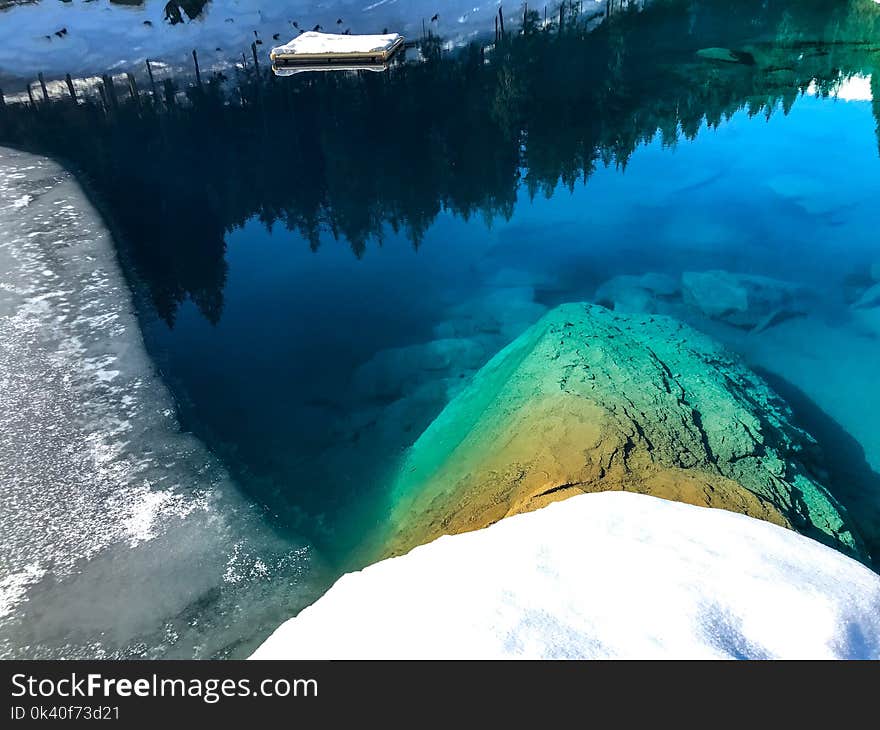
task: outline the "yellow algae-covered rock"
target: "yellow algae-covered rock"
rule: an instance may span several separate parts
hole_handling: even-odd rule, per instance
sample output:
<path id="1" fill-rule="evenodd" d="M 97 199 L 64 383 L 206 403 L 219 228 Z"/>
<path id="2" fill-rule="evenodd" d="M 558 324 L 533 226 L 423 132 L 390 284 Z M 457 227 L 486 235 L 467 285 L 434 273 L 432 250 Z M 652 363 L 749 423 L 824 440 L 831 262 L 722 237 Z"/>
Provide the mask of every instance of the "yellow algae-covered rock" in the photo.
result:
<path id="1" fill-rule="evenodd" d="M 791 423 L 789 410 L 767 385 L 710 339 L 674 319 L 647 315 L 622 315 L 591 304 L 566 304 L 553 310 L 487 363 L 416 441 L 401 466 L 390 495 L 389 520 L 371 547 L 371 557 L 399 554 L 441 536 L 484 527 L 512 514 L 529 511 L 576 494 L 609 490 L 630 490 L 697 505 L 727 509 L 793 528 L 862 558 L 865 552 L 844 511 L 810 471 L 816 455 L 814 440 Z"/>

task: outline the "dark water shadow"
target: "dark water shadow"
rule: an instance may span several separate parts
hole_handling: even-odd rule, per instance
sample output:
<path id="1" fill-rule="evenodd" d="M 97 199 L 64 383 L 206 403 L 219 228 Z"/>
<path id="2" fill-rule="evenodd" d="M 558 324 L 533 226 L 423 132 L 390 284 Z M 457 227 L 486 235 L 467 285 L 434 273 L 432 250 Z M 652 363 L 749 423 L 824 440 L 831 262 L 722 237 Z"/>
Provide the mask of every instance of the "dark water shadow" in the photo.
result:
<path id="1" fill-rule="evenodd" d="M 864 449 L 860 443 L 835 420 L 821 409 L 806 393 L 780 376 L 760 368 L 755 368 L 756 372 L 785 400 L 792 409 L 795 423 L 814 437 L 818 443 L 823 457 L 822 465 L 829 473 L 826 485 L 833 496 L 846 510 L 865 542 L 871 558 L 868 566 L 877 571 L 880 566 L 880 480 L 880 474 L 874 471 L 867 460 Z"/>

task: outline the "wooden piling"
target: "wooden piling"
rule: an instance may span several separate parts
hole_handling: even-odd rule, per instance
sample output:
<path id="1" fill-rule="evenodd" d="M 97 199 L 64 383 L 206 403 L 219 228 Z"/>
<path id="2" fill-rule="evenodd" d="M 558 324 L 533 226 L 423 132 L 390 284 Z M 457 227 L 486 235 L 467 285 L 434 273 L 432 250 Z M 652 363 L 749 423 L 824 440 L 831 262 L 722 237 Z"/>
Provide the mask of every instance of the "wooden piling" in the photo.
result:
<path id="1" fill-rule="evenodd" d="M 48 92 L 46 84 L 43 73 L 39 71 L 38 75 L 38 79 L 40 84 L 44 102 L 45 101 L 48 102 L 49 98 Z"/>
<path id="2" fill-rule="evenodd" d="M 106 100 L 109 107 L 114 110 L 118 107 L 118 97 L 117 99 L 115 84 L 112 78 L 109 74 L 102 74 L 102 80 L 104 85 L 106 96 Z"/>
<path id="3" fill-rule="evenodd" d="M 32 91 L 31 84 L 30 81 L 27 85 L 27 91 L 31 107 L 35 106 L 35 102 L 34 97 Z"/>
<path id="4" fill-rule="evenodd" d="M 170 78 L 166 78 L 164 81 L 164 91 L 165 101 L 166 107 L 170 108 L 174 105 L 175 101 L 175 93 L 174 89 L 173 84 Z"/>
<path id="5" fill-rule="evenodd" d="M 77 97 L 76 92 L 71 75 L 68 73 L 65 78 L 67 86 L 70 96 L 74 103 L 77 103 Z"/>
<path id="6" fill-rule="evenodd" d="M 2 88 L 0 88 L 0 110 L 4 109 L 6 105 L 4 94 Z"/>
<path id="7" fill-rule="evenodd" d="M 197 51 L 193 48 L 192 55 L 194 63 L 197 84 L 201 89 L 202 83 L 200 69 L 198 61 Z"/>
<path id="8" fill-rule="evenodd" d="M 139 92 L 136 80 L 132 73 L 128 72 L 126 75 L 127 77 L 129 90 L 131 98 L 140 109 L 140 101 Z"/>
<path id="9" fill-rule="evenodd" d="M 504 20 L 503 11 L 501 7 L 499 7 L 498 14 L 500 26 L 500 31 L 502 38 L 505 33 L 504 24 Z"/>
<path id="10" fill-rule="evenodd" d="M 151 90 L 154 100 L 157 99 L 157 91 L 154 77 L 151 65 L 150 59 L 146 59 L 146 66 L 151 86 Z"/>
<path id="11" fill-rule="evenodd" d="M 497 14 L 495 17 L 495 41 L 496 45 L 498 44 L 499 40 L 499 36 L 498 19 Z"/>
<path id="12" fill-rule="evenodd" d="M 258 59 L 257 46 L 255 42 L 251 43 L 251 47 L 255 68 L 257 76 L 259 76 L 260 72 L 259 60 Z"/>
<path id="13" fill-rule="evenodd" d="M 563 1 L 559 8 L 559 27 L 558 29 L 561 34 L 564 24 L 564 12 L 565 6 Z"/>
<path id="14" fill-rule="evenodd" d="M 99 94 L 101 98 L 103 107 L 106 113 L 109 109 L 109 104 L 108 100 L 107 93 L 104 82 L 100 82 L 98 85 Z"/>

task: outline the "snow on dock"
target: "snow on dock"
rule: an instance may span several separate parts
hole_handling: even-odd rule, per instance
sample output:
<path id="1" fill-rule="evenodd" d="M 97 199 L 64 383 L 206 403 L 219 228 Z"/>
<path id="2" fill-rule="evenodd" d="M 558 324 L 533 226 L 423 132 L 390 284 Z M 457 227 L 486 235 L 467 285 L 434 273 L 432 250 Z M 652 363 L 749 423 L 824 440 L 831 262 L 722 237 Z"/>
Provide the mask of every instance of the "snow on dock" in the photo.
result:
<path id="1" fill-rule="evenodd" d="M 302 34 L 285 45 L 274 47 L 269 54 L 274 65 L 313 65 L 317 62 L 352 64 L 384 64 L 404 45 L 404 37 L 396 33 L 380 35 L 343 35 L 311 31 Z"/>

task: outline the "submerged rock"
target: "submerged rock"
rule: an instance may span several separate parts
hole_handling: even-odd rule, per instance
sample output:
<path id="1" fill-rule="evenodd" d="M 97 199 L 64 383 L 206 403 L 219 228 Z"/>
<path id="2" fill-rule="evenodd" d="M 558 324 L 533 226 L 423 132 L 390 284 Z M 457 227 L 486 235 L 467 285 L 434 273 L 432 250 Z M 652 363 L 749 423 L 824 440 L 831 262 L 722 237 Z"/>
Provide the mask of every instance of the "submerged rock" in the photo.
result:
<path id="1" fill-rule="evenodd" d="M 857 327 L 862 333 L 874 338 L 880 338 L 880 283 L 876 283 L 864 289 L 850 306 L 850 314 Z"/>
<path id="2" fill-rule="evenodd" d="M 851 273 L 845 276 L 842 282 L 843 297 L 846 304 L 852 304 L 858 301 L 867 290 L 873 286 L 874 281 L 870 270 L 859 270 Z"/>
<path id="3" fill-rule="evenodd" d="M 857 331 L 872 338 L 880 338 L 880 301 L 869 304 L 864 301 L 869 292 L 866 292 L 861 303 L 854 304 L 850 309 L 850 315 L 855 323 Z M 880 284 L 878 284 L 876 289 L 880 289 Z"/>
<path id="4" fill-rule="evenodd" d="M 880 338 L 880 305 L 875 307 L 865 308 L 853 307 L 851 311 L 851 315 L 859 332 L 872 338 Z"/>
<path id="5" fill-rule="evenodd" d="M 711 47 L 698 50 L 695 55 L 705 60 L 726 63 L 749 65 L 755 65 L 755 57 L 749 52 L 717 47 Z"/>
<path id="6" fill-rule="evenodd" d="M 685 272 L 679 277 L 653 272 L 637 275 L 615 276 L 600 286 L 593 297 L 595 302 L 621 313 L 643 313 L 668 315 L 689 321 L 707 318 L 738 328 L 760 332 L 793 317 L 803 315 L 808 311 L 810 294 L 806 288 L 792 283 L 764 276 L 734 273 L 722 270 L 710 270 L 698 272 Z"/>
<path id="7" fill-rule="evenodd" d="M 697 505 L 725 508 L 794 528 L 852 554 L 865 555 L 842 508 L 804 465 L 815 457 L 813 439 L 791 424 L 788 407 L 757 377 L 708 338 L 673 319 L 643 315 L 624 316 L 590 304 L 570 304 L 557 307 L 487 363 L 416 441 L 401 467 L 392 492 L 389 521 L 372 550 L 385 555 L 401 553 L 440 536 L 480 528 L 513 514 L 529 511 L 579 493 L 612 490 L 637 491 Z"/>
<path id="8" fill-rule="evenodd" d="M 858 204 L 861 200 L 853 200 L 852 193 L 839 188 L 831 187 L 818 178 L 811 175 L 792 173 L 781 173 L 768 178 L 765 183 L 769 190 L 780 199 L 795 205 L 808 215 L 813 216 L 829 216 Z"/>
<path id="9" fill-rule="evenodd" d="M 481 295 L 452 307 L 447 313 L 447 318 L 433 329 L 437 338 L 468 338 L 493 336 L 508 342 L 521 333 L 523 329 L 537 321 L 547 310 L 546 306 L 535 300 L 535 289 L 531 286 L 508 286 L 488 291 Z"/>
<path id="10" fill-rule="evenodd" d="M 484 363 L 491 351 L 487 351 L 485 343 L 478 338 L 450 338 L 434 340 L 426 343 L 382 350 L 356 371 L 354 381 L 356 392 L 362 397 L 377 400 L 396 400 L 408 395 L 419 386 L 445 378 L 457 378 L 464 373 L 470 374 Z"/>
<path id="11" fill-rule="evenodd" d="M 409 446 L 451 399 L 461 391 L 471 377 L 490 357 L 543 315 L 548 308 L 535 301 L 534 279 L 521 272 L 501 270 L 493 278 L 500 286 L 455 303 L 433 328 L 434 339 L 425 342 L 380 350 L 356 370 L 347 390 L 349 416 L 340 422 L 332 435 L 331 459 L 340 459 L 347 463 L 358 458 L 348 447 L 352 445 L 359 454 L 396 453 Z M 348 449 L 344 458 L 338 453 L 339 446 Z"/>
<path id="12" fill-rule="evenodd" d="M 680 296 L 681 286 L 677 278 L 665 274 L 649 272 L 642 275 L 622 275 L 613 277 L 596 290 L 595 301 L 618 312 L 633 313 L 638 312 L 657 313 L 659 304 L 666 300 L 671 300 Z"/>
<path id="13" fill-rule="evenodd" d="M 880 307 L 880 283 L 877 283 L 864 291 L 858 299 L 853 303 L 852 307 L 856 309 L 863 309 Z"/>
<path id="14" fill-rule="evenodd" d="M 681 275 L 684 301 L 712 319 L 720 320 L 737 327 L 761 330 L 788 318 L 802 314 L 807 310 L 803 303 L 809 293 L 801 286 L 769 277 L 734 273 L 721 270 L 712 270 L 701 272 L 686 272 Z"/>
<path id="15" fill-rule="evenodd" d="M 326 659 L 653 658 L 821 658 L 880 659 L 880 578 L 860 564 L 824 546 L 778 527 L 721 510 L 706 510 L 634 494 L 608 493 L 579 496 L 535 513 L 517 516 L 481 531 L 446 538 L 340 579 L 322 598 L 276 630 L 255 653 L 252 659 Z"/>

